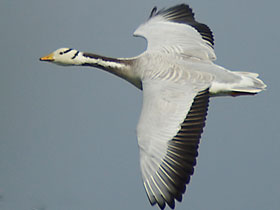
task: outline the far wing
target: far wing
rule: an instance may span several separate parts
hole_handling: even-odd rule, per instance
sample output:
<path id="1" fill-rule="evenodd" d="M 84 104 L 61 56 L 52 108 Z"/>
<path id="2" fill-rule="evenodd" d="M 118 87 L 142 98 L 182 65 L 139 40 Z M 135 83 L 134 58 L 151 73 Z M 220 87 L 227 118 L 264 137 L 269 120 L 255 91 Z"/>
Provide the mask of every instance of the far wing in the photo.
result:
<path id="1" fill-rule="evenodd" d="M 174 199 L 182 201 L 182 195 L 185 191 L 185 185 L 189 183 L 190 177 L 193 173 L 194 167 L 196 163 L 197 152 L 199 141 L 205 122 L 207 112 L 209 97 L 208 89 L 198 92 L 189 86 L 184 86 L 163 81 L 143 81 L 143 106 L 137 130 L 138 141 L 140 152 L 140 163 L 145 190 L 152 205 L 157 204 L 163 209 L 166 203 L 172 208 L 174 208 Z"/>
<path id="2" fill-rule="evenodd" d="M 148 21 L 138 27 L 134 33 L 135 36 L 143 37 L 147 40 L 148 44 L 147 51 L 158 51 L 170 53 L 175 53 L 183 56 L 194 57 L 205 60 L 215 60 L 216 58 L 213 48 L 214 44 L 214 40 L 213 35 L 210 29 L 207 25 L 197 22 L 194 17 L 194 14 L 189 6 L 184 4 L 182 4 L 170 8 L 165 10 L 164 9 L 157 12 L 155 7 L 154 8 Z"/>

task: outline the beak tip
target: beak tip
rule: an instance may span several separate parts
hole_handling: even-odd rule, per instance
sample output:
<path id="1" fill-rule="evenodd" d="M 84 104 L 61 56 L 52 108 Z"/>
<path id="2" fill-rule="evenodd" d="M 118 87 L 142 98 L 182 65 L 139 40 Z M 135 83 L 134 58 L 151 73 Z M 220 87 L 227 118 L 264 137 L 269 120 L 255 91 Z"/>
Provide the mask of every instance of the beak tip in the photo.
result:
<path id="1" fill-rule="evenodd" d="M 39 58 L 40 61 L 54 61 L 54 60 L 52 55 L 49 55 Z"/>
<path id="2" fill-rule="evenodd" d="M 54 61 L 54 60 L 53 56 L 54 58 L 53 53 L 52 53 L 50 54 L 49 54 L 45 56 L 39 58 L 39 61 L 51 61 L 49 62 Z"/>

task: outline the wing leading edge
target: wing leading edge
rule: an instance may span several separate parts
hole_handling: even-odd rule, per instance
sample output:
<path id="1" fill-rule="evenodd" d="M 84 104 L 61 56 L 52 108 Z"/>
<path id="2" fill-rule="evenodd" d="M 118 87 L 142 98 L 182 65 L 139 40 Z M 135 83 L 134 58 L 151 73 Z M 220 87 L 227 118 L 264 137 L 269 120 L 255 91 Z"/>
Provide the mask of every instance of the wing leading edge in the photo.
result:
<path id="1" fill-rule="evenodd" d="M 198 154 L 198 148 L 200 137 L 204 127 L 208 108 L 209 96 L 209 90 L 207 89 L 195 94 L 187 93 L 184 97 L 189 99 L 180 101 L 184 96 L 177 92 L 179 100 L 164 94 L 160 99 L 156 98 L 153 100 L 150 96 L 145 97 L 145 84 L 144 87 L 144 96 L 143 107 L 138 127 L 138 140 L 140 151 L 140 162 L 144 186 L 150 202 L 153 205 L 157 203 L 162 210 L 167 203 L 173 209 L 175 205 L 175 200 L 182 201 L 182 194 L 186 191 L 186 186 L 189 182 L 190 178 L 194 171 L 194 167 L 196 164 L 196 158 Z M 166 109 L 157 108 L 158 103 L 163 105 Z M 152 114 L 155 108 L 159 110 L 156 115 Z M 150 105 L 145 105 L 147 97 Z M 167 113 L 160 113 L 167 109 Z M 185 108 L 184 112 L 180 109 Z M 160 94 L 157 90 L 155 93 Z M 164 102 L 165 99 L 169 102 Z M 175 103 L 179 106 L 174 106 Z M 160 114 L 162 116 L 156 116 Z"/>
<path id="2" fill-rule="evenodd" d="M 151 13 L 150 17 L 148 21 L 138 27 L 134 33 L 135 37 L 136 36 L 144 37 L 148 43 L 147 52 L 156 51 L 169 53 L 173 53 L 184 56 L 190 57 L 194 57 L 205 60 L 215 60 L 216 58 L 213 48 L 214 44 L 214 38 L 212 33 L 210 29 L 207 25 L 200 23 L 195 20 L 193 11 L 188 5 L 182 4 L 167 9 L 163 9 L 158 11 L 154 8 Z"/>

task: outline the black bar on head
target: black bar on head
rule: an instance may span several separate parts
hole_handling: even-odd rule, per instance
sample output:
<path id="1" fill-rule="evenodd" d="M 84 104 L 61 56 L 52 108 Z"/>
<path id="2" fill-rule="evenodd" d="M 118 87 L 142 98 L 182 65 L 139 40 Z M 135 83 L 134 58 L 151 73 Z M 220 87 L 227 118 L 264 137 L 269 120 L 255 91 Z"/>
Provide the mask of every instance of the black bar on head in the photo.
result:
<path id="1" fill-rule="evenodd" d="M 73 48 L 71 48 L 67 49 L 67 50 L 62 53 L 64 54 L 70 52 L 72 49 Z"/>
<path id="2" fill-rule="evenodd" d="M 70 59 L 74 59 L 78 56 L 79 52 L 78 50 L 73 57 Z"/>

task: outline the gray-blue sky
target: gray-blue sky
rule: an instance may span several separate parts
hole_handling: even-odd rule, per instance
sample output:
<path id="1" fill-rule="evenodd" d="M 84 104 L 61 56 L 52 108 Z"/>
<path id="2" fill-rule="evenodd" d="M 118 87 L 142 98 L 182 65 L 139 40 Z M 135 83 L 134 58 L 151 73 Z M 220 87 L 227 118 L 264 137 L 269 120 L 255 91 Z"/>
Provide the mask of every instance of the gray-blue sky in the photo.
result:
<path id="1" fill-rule="evenodd" d="M 0 58 L 1 62 L 0 77 L 0 210 L 26 210 L 37 209 L 54 210 L 127 209 L 157 209 L 150 206 L 143 188 L 139 166 L 136 136 L 136 126 L 141 108 L 141 92 L 126 82 L 114 76 L 92 68 L 66 68 L 39 62 L 38 58 L 60 47 L 70 47 L 115 57 L 128 57 L 137 55 L 145 49 L 145 41 L 131 36 L 133 32 L 139 24 L 146 20 L 153 6 L 163 7 L 183 2 L 189 3 L 196 14 L 196 18 L 210 26 L 215 36 L 215 49 L 218 58 L 216 62 L 232 70 L 252 71 L 258 73 L 268 86 L 268 90 L 253 97 L 225 98 L 215 98 L 211 100 L 207 123 L 200 145 L 198 164 L 182 203 L 177 203 L 177 209 L 197 210 L 202 209 L 225 209 L 229 210 L 242 209 L 279 209 L 280 185 L 279 98 L 279 35 L 279 1 L 236 0 L 232 1 L 217 0 L 207 1 L 144 0 L 140 1 L 122 0 L 117 1 L 109 0 L 55 0 L 44 1 L 38 0 L 3 0 L 0 9 Z"/>

